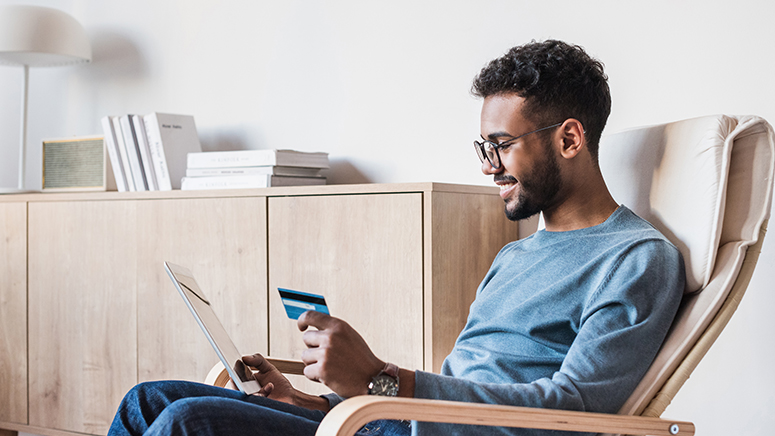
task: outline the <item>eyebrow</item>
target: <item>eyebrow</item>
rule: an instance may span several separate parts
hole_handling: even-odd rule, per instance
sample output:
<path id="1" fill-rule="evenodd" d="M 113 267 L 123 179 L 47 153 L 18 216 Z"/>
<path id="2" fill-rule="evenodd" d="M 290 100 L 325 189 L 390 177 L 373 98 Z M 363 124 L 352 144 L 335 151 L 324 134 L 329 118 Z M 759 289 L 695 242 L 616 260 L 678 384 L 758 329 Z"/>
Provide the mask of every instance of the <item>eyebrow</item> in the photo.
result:
<path id="1" fill-rule="evenodd" d="M 495 139 L 507 137 L 508 138 L 515 138 L 517 137 L 513 135 L 506 132 L 493 132 L 495 133 L 490 133 L 487 138 L 482 137 L 482 139 L 488 139 L 491 141 L 495 142 Z"/>

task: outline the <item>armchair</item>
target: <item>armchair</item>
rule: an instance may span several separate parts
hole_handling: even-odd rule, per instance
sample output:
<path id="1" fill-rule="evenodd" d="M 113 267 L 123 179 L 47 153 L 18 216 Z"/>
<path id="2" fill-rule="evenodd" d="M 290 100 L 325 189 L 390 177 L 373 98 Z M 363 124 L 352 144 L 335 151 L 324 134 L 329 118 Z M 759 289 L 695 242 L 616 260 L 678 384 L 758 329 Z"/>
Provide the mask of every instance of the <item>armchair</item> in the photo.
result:
<path id="1" fill-rule="evenodd" d="M 394 398 L 356 397 L 347 400 L 328 413 L 319 428 L 317 435 L 353 435 L 363 424 L 376 419 L 397 419 L 607 433 L 662 435 L 694 435 L 694 424 L 659 418 L 728 322 L 744 294 L 759 256 L 770 212 L 775 171 L 775 141 L 772 127 L 760 117 L 717 115 L 634 129 L 604 137 L 600 147 L 600 166 L 614 198 L 650 222 L 674 243 L 684 256 L 687 276 L 685 295 L 677 316 L 659 353 L 649 370 L 617 415 L 612 415 L 445 401 Z M 208 382 L 224 386 L 229 377 L 216 366 L 208 377 Z M 276 365 L 292 373 L 300 373 L 301 364 L 277 359 Z"/>

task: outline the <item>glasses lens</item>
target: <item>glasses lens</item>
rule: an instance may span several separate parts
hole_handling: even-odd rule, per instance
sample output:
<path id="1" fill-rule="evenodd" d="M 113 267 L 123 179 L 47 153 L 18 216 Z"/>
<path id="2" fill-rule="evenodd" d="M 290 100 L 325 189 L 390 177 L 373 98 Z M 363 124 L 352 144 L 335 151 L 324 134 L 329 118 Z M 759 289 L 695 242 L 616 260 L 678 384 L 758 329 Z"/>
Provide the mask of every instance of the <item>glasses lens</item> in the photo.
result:
<path id="1" fill-rule="evenodd" d="M 484 143 L 484 148 L 488 159 L 491 165 L 494 169 L 498 169 L 500 166 L 500 161 L 496 146 L 488 141 Z"/>
<path id="2" fill-rule="evenodd" d="M 499 156 L 496 149 L 494 145 L 488 141 L 482 142 L 474 141 L 474 146 L 477 154 L 481 162 L 484 163 L 486 159 L 492 167 L 496 169 L 500 168 L 500 161 Z"/>
<path id="3" fill-rule="evenodd" d="M 477 155 L 482 163 L 484 162 L 486 158 L 483 151 L 483 144 L 477 141 L 474 141 L 473 143 L 476 151 Z"/>

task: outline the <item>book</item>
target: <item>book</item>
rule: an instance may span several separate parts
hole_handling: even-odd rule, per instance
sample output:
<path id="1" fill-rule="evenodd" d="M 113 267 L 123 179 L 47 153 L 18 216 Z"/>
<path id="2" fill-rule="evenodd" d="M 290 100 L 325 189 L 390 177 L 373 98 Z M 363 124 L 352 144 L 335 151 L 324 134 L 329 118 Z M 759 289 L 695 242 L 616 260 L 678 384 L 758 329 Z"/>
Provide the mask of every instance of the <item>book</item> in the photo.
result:
<path id="1" fill-rule="evenodd" d="M 149 191 L 159 190 L 156 176 L 151 157 L 146 133 L 142 116 L 136 115 L 129 115 L 136 138 L 138 147 L 140 154 L 140 158 L 147 185 Z"/>
<path id="2" fill-rule="evenodd" d="M 323 177 L 321 168 L 288 167 L 286 166 L 255 166 L 251 167 L 215 168 L 187 168 L 186 177 L 224 176 L 231 175 L 252 175 L 256 174 L 261 175 L 293 176 L 300 177 Z"/>
<path id="3" fill-rule="evenodd" d="M 158 113 L 154 112 L 143 117 L 151 158 L 160 190 L 166 190 L 177 189 L 181 187 L 181 180 L 185 175 L 187 159 L 188 154 L 201 152 L 201 146 L 198 136 L 193 116 Z"/>
<path id="4" fill-rule="evenodd" d="M 238 175 L 234 176 L 189 177 L 182 178 L 181 190 L 218 189 L 262 188 L 281 186 L 320 185 L 326 184 L 326 179 L 319 177 L 294 177 L 267 175 Z"/>
<path id="5" fill-rule="evenodd" d="M 117 142 L 115 132 L 111 120 L 109 116 L 106 116 L 101 119 L 101 123 L 104 135 L 105 145 L 110 161 L 113 174 L 117 189 L 120 192 L 125 192 L 128 190 L 127 186 L 126 179 L 123 173 L 123 166 L 117 146 Z"/>
<path id="6" fill-rule="evenodd" d="M 243 150 L 237 151 L 191 153 L 187 157 L 188 168 L 213 168 L 236 167 L 267 166 L 281 166 L 323 168 L 329 168 L 328 154 L 321 152 L 304 152 L 292 150 Z"/>
<path id="7" fill-rule="evenodd" d="M 140 157 L 139 147 L 132 123 L 129 115 L 123 115 L 119 117 L 121 129 L 124 137 L 124 141 L 127 152 L 130 168 L 135 185 L 136 191 L 147 191 L 148 187 Z"/>
<path id="8" fill-rule="evenodd" d="M 111 116 L 110 119 L 114 129 L 117 146 L 121 160 L 124 175 L 127 183 L 127 187 L 129 191 L 137 191 L 129 161 L 127 150 L 122 131 L 119 116 Z"/>

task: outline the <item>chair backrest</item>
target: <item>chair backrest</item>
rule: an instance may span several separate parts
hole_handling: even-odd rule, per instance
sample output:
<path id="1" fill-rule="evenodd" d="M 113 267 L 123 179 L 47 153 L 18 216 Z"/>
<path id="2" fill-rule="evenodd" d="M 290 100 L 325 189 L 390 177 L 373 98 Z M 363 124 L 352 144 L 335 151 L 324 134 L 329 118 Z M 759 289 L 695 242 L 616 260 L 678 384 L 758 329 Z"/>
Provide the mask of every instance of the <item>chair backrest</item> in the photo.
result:
<path id="1" fill-rule="evenodd" d="M 656 359 L 640 384 L 620 411 L 621 414 L 659 416 L 723 328 L 744 292 L 756 261 L 771 207 L 775 156 L 775 143 L 772 127 L 761 118 L 752 116 L 735 117 L 718 115 L 634 129 L 603 137 L 600 147 L 600 166 L 605 179 L 615 199 L 649 221 L 678 247 L 684 258 L 687 274 L 686 293 L 677 317 Z"/>

